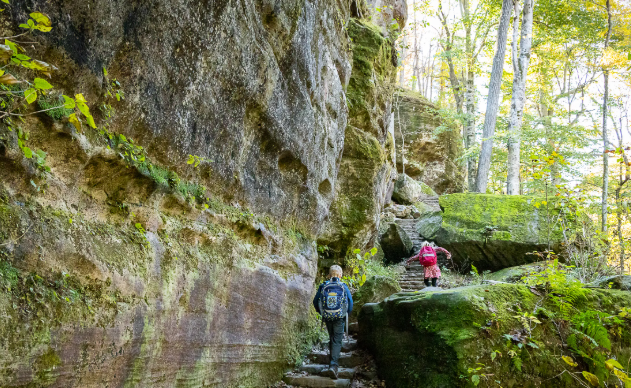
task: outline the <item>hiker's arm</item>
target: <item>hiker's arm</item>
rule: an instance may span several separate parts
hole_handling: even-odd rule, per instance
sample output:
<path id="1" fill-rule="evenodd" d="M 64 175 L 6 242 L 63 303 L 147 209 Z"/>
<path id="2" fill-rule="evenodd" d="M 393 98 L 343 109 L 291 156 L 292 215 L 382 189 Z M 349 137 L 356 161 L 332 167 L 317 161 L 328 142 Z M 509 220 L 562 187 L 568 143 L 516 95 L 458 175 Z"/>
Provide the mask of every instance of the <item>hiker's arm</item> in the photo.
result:
<path id="1" fill-rule="evenodd" d="M 348 308 L 347 312 L 349 313 L 352 312 L 353 308 L 353 302 L 352 295 L 347 285 L 345 283 L 344 285 L 347 296 L 348 302 Z"/>
<path id="2" fill-rule="evenodd" d="M 405 265 L 406 264 L 407 265 L 414 260 L 418 258 L 418 257 L 419 256 L 415 255 L 411 257 L 406 261 Z"/>
<path id="3" fill-rule="evenodd" d="M 440 251 L 444 253 L 447 257 L 447 259 L 450 259 L 451 257 L 451 253 L 445 249 L 441 247 L 434 248 L 437 252 Z"/>

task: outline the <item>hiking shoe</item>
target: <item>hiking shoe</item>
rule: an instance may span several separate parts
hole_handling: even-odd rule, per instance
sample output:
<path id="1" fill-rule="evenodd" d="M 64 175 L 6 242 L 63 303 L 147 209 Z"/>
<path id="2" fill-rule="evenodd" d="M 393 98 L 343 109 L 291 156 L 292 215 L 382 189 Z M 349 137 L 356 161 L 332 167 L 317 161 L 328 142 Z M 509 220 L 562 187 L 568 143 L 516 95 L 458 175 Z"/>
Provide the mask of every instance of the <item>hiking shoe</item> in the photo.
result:
<path id="1" fill-rule="evenodd" d="M 331 371 L 333 376 L 332 379 L 337 380 L 338 378 L 338 366 L 336 365 L 330 368 Z"/>

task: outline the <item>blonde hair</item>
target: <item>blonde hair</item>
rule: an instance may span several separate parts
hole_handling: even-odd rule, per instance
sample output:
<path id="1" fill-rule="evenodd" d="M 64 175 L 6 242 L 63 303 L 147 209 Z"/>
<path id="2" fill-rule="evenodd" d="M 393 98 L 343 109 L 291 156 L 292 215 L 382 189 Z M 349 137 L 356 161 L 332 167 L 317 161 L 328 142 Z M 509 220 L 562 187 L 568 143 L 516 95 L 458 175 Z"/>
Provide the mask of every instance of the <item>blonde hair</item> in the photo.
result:
<path id="1" fill-rule="evenodd" d="M 423 241 L 421 244 L 421 249 L 426 246 L 431 246 L 429 247 L 435 248 L 437 247 L 435 243 L 427 241 Z"/>
<path id="2" fill-rule="evenodd" d="M 343 274 L 342 268 L 338 265 L 333 265 L 332 267 L 331 265 L 329 272 L 329 276 L 334 277 L 339 277 L 341 278 Z"/>

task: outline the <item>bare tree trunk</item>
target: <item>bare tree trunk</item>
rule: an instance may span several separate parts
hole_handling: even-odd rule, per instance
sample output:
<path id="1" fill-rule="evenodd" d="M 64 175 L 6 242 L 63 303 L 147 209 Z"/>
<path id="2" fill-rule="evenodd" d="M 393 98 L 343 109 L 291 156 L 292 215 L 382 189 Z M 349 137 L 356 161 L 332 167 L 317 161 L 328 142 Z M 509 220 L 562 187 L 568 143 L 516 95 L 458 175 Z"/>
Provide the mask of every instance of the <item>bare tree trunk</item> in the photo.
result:
<path id="1" fill-rule="evenodd" d="M 625 262 L 625 250 L 624 243 L 625 241 L 622 230 L 622 213 L 624 208 L 621 193 L 623 188 L 631 179 L 631 167 L 630 169 L 628 158 L 624 149 L 623 138 L 623 130 L 622 115 L 620 121 L 620 126 L 618 127 L 612 116 L 612 122 L 616 136 L 618 140 L 618 147 L 621 151 L 622 160 L 619 163 L 619 175 L 618 186 L 615 191 L 617 223 L 617 231 L 620 247 L 619 266 L 620 264 L 620 274 L 624 274 Z"/>
<path id="2" fill-rule="evenodd" d="M 483 131 L 483 141 L 478 164 L 478 168 L 476 180 L 476 191 L 480 193 L 485 193 L 487 186 L 490 168 L 493 145 L 493 139 L 499 106 L 500 89 L 501 85 L 506 48 L 508 30 L 512 11 L 512 0 L 503 0 L 502 9 L 498 31 L 496 52 L 494 57 L 489 88 L 489 93 L 487 99 L 487 106 Z"/>
<path id="3" fill-rule="evenodd" d="M 446 61 L 448 65 L 450 83 L 452 88 L 456 105 L 456 111 L 460 116 L 463 112 L 463 98 L 460 83 L 456 74 L 455 66 L 453 62 L 452 54 L 453 46 L 453 40 L 454 38 L 447 22 L 447 18 L 442 9 L 442 1 L 439 1 L 439 10 L 438 15 L 444 30 L 446 38 L 446 42 L 443 46 L 443 50 L 446 55 Z"/>
<path id="4" fill-rule="evenodd" d="M 475 43 L 472 38 L 472 25 L 469 0 L 460 0 L 461 10 L 464 17 L 465 43 L 465 48 L 467 64 L 465 84 L 464 99 L 465 106 L 464 131 L 465 147 L 468 152 L 476 143 L 475 122 L 475 97 L 474 48 Z M 468 191 L 475 192 L 476 158 L 470 155 L 467 159 L 467 175 Z"/>
<path id="5" fill-rule="evenodd" d="M 401 47 L 401 58 L 402 64 L 406 57 L 407 53 L 407 32 L 403 35 Z M 403 64 L 400 69 L 399 78 L 399 85 L 404 88 L 405 76 L 405 67 Z"/>
<path id="6" fill-rule="evenodd" d="M 465 127 L 465 148 L 468 150 L 476 144 L 475 121 L 475 89 L 474 78 L 475 76 L 471 65 L 467 75 L 465 95 L 465 106 L 466 110 Z M 468 190 L 472 192 L 475 191 L 475 179 L 477 167 L 476 164 L 476 160 L 474 156 L 469 156 L 467 159 Z"/>
<path id="7" fill-rule="evenodd" d="M 402 170 L 402 174 L 405 175 L 405 145 L 404 134 L 402 130 L 402 127 L 400 115 L 400 105 L 401 97 L 397 92 L 397 96 L 395 100 L 396 101 L 396 105 L 398 124 L 401 137 L 401 156 Z M 395 154 L 396 156 L 396 152 L 395 150 Z M 396 169 L 396 164 L 395 167 Z"/>
<path id="8" fill-rule="evenodd" d="M 533 13 L 534 0 L 524 0 L 524 4 L 521 31 L 521 37 L 519 45 L 519 55 L 517 58 L 517 43 L 513 41 L 514 73 L 511 107 L 508 130 L 509 135 L 508 148 L 507 195 L 518 195 L 520 191 L 520 135 L 523 118 L 523 111 L 526 98 L 525 94 L 526 88 L 526 81 L 530 58 L 532 39 Z M 514 22 L 514 30 L 516 33 L 517 22 Z M 518 15 L 515 15 L 515 21 L 518 21 Z M 516 12 L 518 12 L 518 5 L 516 5 Z"/>
<path id="9" fill-rule="evenodd" d="M 416 0 L 413 2 L 414 18 L 414 25 L 413 32 L 414 36 L 413 55 L 413 61 L 412 76 L 414 77 L 416 74 L 416 70 L 418 66 L 418 43 L 417 30 L 416 7 Z M 415 81 L 413 78 L 411 88 L 414 91 L 419 81 L 418 78 Z"/>
<path id="10" fill-rule="evenodd" d="M 607 207 L 609 176 L 609 169 L 608 162 L 609 157 L 607 152 L 608 148 L 607 117 L 609 86 L 609 70 L 604 68 L 604 85 L 603 108 L 603 122 L 602 126 L 603 146 L 603 183 L 602 192 L 601 215 L 601 228 L 602 232 L 607 232 Z M 611 5 L 610 0 L 606 0 L 607 13 L 608 17 L 608 28 L 605 41 L 605 50 L 608 48 L 611 35 L 612 24 L 611 13 Z"/>

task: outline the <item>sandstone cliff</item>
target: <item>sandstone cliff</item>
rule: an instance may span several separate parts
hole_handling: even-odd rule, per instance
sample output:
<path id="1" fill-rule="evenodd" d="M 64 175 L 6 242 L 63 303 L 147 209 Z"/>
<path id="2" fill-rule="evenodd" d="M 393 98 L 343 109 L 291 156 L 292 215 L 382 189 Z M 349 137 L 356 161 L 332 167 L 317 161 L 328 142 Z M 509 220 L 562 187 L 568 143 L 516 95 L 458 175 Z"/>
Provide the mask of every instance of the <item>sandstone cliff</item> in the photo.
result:
<path id="1" fill-rule="evenodd" d="M 0 135 L 0 283 L 0 386 L 104 387 L 200 387 L 260 387 L 280 377 L 281 371 L 300 356 L 302 335 L 309 327 L 308 312 L 317 267 L 316 240 L 322 235 L 353 242 L 357 234 L 371 237 L 392 179 L 391 140 L 387 133 L 390 104 L 387 83 L 394 73 L 393 43 L 366 19 L 351 18 L 351 5 L 334 1 L 245 1 L 240 3 L 196 1 L 15 1 L 6 10 L 3 36 L 14 36 L 33 10 L 47 13 L 54 23 L 51 33 L 28 36 L 37 43 L 27 47 L 30 56 L 45 59 L 59 68 L 49 81 L 65 94 L 83 93 L 89 102 L 99 128 L 77 131 L 63 115 L 36 114 L 3 126 Z M 20 153 L 19 141 L 45 153 L 45 170 Z M 126 94 L 121 102 L 104 95 L 115 78 Z M 368 189 L 358 201 L 345 197 L 354 181 Z M 368 78 L 376 76 L 382 83 L 372 87 Z M 200 164 L 186 164 L 192 156 L 199 157 Z"/>

